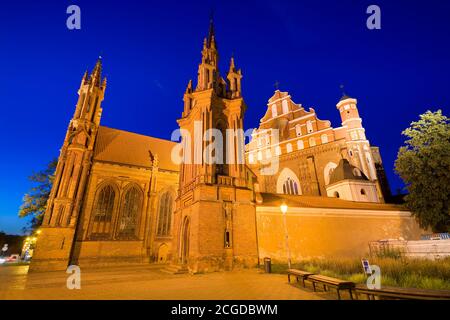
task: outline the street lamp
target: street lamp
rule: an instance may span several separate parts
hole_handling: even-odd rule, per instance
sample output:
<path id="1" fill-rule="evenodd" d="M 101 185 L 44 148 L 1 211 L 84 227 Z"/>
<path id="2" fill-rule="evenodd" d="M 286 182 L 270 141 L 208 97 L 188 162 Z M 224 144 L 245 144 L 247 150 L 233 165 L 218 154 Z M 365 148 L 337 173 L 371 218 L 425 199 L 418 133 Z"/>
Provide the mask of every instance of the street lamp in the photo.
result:
<path id="1" fill-rule="evenodd" d="M 291 257 L 289 245 L 289 238 L 287 228 L 286 218 L 286 214 L 288 210 L 288 206 L 287 205 L 283 203 L 280 207 L 280 209 L 283 215 L 283 219 L 285 238 L 287 251 L 288 257 L 288 268 L 291 269 Z"/>

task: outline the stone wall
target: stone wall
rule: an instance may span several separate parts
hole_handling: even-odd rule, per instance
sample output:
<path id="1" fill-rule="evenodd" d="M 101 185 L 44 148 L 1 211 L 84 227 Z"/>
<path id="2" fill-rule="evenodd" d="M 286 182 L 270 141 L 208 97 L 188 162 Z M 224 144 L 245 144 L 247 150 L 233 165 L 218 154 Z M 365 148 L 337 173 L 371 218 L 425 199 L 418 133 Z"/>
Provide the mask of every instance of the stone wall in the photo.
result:
<path id="1" fill-rule="evenodd" d="M 401 237 L 407 240 L 417 240 L 423 232 L 409 212 L 403 211 L 364 210 L 342 209 L 299 208 L 289 208 L 286 218 L 286 223 L 292 262 L 306 259 L 319 258 L 362 258 L 368 256 L 369 250 L 368 242 L 383 239 L 393 239 Z M 257 225 L 259 256 L 261 262 L 264 257 L 270 257 L 274 261 L 287 261 L 287 253 L 283 217 L 278 207 L 271 207 L 257 206 Z"/>
<path id="2" fill-rule="evenodd" d="M 255 206 L 253 200 L 253 191 L 228 186 L 208 185 L 201 185 L 197 186 L 191 193 L 187 193 L 179 199 L 179 207 L 175 214 L 175 225 L 174 230 L 179 232 L 174 239 L 184 239 L 184 222 L 189 221 L 189 250 L 188 267 L 191 272 L 196 273 L 220 271 L 248 267 L 255 267 L 257 263 L 257 250 L 255 224 Z M 176 242 L 178 247 L 174 247 L 174 263 L 180 263 L 183 259 L 182 255 L 184 243 Z M 229 231 L 229 242 L 227 246 L 226 231 Z"/>
<path id="3" fill-rule="evenodd" d="M 29 271 L 33 272 L 48 271 L 57 271 L 66 270 L 71 253 L 75 229 L 73 228 L 54 228 L 49 227 L 40 229 L 42 233 L 39 235 L 37 244 L 33 256 L 32 262 L 30 265 Z"/>
<path id="4" fill-rule="evenodd" d="M 344 140 L 341 140 L 301 150 L 294 149 L 292 153 L 284 153 L 278 158 L 279 162 L 279 167 L 275 175 L 258 176 L 258 180 L 261 192 L 278 193 L 282 191 L 277 190 L 277 183 L 281 173 L 286 168 L 290 169 L 296 176 L 300 182 L 300 194 L 315 196 L 326 195 L 326 183 L 325 170 L 332 162 L 336 167 L 342 157 L 341 149 L 345 148 Z M 259 174 L 261 166 L 257 165 L 249 165 L 256 174 Z"/>
<path id="5" fill-rule="evenodd" d="M 72 259 L 76 263 L 87 266 L 109 265 L 114 263 L 121 264 L 128 263 L 157 262 L 160 258 L 160 246 L 167 246 L 168 251 L 172 250 L 172 234 L 163 238 L 158 238 L 157 231 L 160 198 L 163 193 L 170 191 L 175 199 L 178 186 L 178 172 L 132 167 L 107 163 L 95 162 L 90 177 L 80 222 L 77 234 L 77 239 Z M 121 207 L 120 203 L 115 208 L 113 221 L 114 227 L 110 241 L 90 241 L 89 236 L 89 230 L 97 191 L 103 182 L 110 182 L 117 186 L 117 202 L 121 203 L 126 186 L 132 183 L 140 187 L 144 195 L 138 221 L 136 241 L 122 241 L 115 237 Z M 162 261 L 166 263 L 166 257 Z"/>
<path id="6" fill-rule="evenodd" d="M 74 250 L 74 256 L 77 257 L 77 261 L 72 262 L 81 267 L 95 267 L 116 265 L 137 264 L 142 263 L 146 261 L 146 253 L 144 249 L 142 241 L 77 241 Z"/>

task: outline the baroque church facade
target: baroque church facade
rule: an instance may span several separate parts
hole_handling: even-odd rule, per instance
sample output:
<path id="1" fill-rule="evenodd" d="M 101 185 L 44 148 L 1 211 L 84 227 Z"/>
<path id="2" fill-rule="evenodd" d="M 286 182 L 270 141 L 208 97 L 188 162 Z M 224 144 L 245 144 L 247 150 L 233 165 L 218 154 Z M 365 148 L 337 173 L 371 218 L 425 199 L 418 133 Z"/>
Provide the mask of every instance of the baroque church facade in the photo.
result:
<path id="1" fill-rule="evenodd" d="M 390 193 L 378 147 L 372 147 L 367 139 L 357 107 L 357 100 L 344 94 L 336 106 L 342 121 L 341 126 L 337 128 L 332 127 L 330 121 L 320 120 L 314 109 L 305 110 L 301 104 L 294 103 L 288 93 L 277 90 L 273 96 L 269 99 L 267 111 L 261 120 L 259 128 L 253 131 L 252 139 L 247 146 L 246 157 L 248 165 L 254 172 L 259 173 L 269 170 L 268 174 L 258 174 L 258 183 L 261 192 L 302 195 L 336 197 L 352 201 L 370 202 L 381 203 L 390 198 Z M 273 163 L 273 158 L 277 161 L 274 175 L 269 168 Z M 347 179 L 343 179 L 344 170 L 347 174 Z"/>
<path id="2" fill-rule="evenodd" d="M 368 142 L 358 111 L 356 99 L 344 96 L 336 106 L 343 122 L 341 127 L 333 129 L 329 121 L 320 121 L 313 109 L 306 110 L 300 105 L 294 103 L 288 93 L 277 91 L 269 101 L 267 111 L 245 148 L 239 136 L 228 136 L 224 131 L 243 129 L 243 119 L 247 107 L 244 101 L 241 88 L 242 73 L 232 58 L 225 78 L 221 77 L 218 66 L 219 56 L 212 21 L 203 45 L 202 56 L 196 84 L 190 81 L 184 95 L 184 106 L 178 124 L 181 129 L 193 135 L 197 123 L 201 124 L 201 137 L 208 135 L 209 129 L 216 129 L 223 133 L 225 152 L 246 161 L 229 163 L 210 163 L 202 159 L 198 162 L 183 161 L 180 165 L 173 162 L 171 150 L 183 145 L 183 155 L 195 153 L 198 146 L 186 143 L 185 136 L 180 144 L 107 127 L 100 125 L 107 82 L 102 76 L 102 61 L 98 60 L 92 72 L 83 76 L 78 93 L 78 101 L 61 150 L 53 184 L 35 253 L 30 267 L 30 271 L 65 270 L 68 265 L 91 266 L 137 263 L 168 263 L 172 272 L 204 272 L 256 266 L 261 258 L 261 236 L 266 240 L 273 236 L 259 233 L 260 213 L 265 202 L 276 203 L 274 195 L 278 194 L 282 202 L 292 202 L 292 196 L 310 200 L 315 206 L 359 210 L 385 211 L 406 218 L 399 208 L 382 204 L 389 194 L 379 151 Z M 268 160 L 275 156 L 280 160 L 275 174 L 267 175 L 263 173 Z M 208 138 L 200 146 L 201 150 L 208 149 Z"/>

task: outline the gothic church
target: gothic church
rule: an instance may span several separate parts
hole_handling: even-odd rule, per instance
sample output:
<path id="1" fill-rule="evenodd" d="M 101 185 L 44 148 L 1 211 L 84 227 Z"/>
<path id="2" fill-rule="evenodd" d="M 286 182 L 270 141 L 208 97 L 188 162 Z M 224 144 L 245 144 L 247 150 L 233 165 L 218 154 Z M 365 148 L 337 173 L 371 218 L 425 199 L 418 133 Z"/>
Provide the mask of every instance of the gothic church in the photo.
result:
<path id="1" fill-rule="evenodd" d="M 301 258 L 330 255 L 337 256 L 364 252 L 367 242 L 386 237 L 414 237 L 420 232 L 410 214 L 399 207 L 383 203 L 389 194 L 379 151 L 368 142 L 355 99 L 345 96 L 336 105 L 343 121 L 340 127 L 334 129 L 329 121 L 320 120 L 313 109 L 307 110 L 292 100 L 288 93 L 277 90 L 269 100 L 267 111 L 245 148 L 239 138 L 223 135 L 227 146 L 225 153 L 243 157 L 245 161 L 232 163 L 184 162 L 179 166 L 172 161 L 171 152 L 177 143 L 111 128 L 100 125 L 107 82 L 102 76 L 102 61 L 98 60 L 92 72 L 84 74 L 78 92 L 78 101 L 61 149 L 54 182 L 30 271 L 63 270 L 74 264 L 85 267 L 150 263 L 167 264 L 172 272 L 203 272 L 255 267 L 265 255 L 281 260 L 285 259 L 278 208 L 283 202 L 293 208 L 288 223 L 291 241 L 308 241 L 308 234 L 295 227 L 303 208 L 308 208 L 307 214 L 313 214 L 309 231 L 314 230 L 317 220 L 323 225 L 331 216 L 322 214 L 333 213 L 331 226 L 342 222 L 349 227 L 349 217 L 357 217 L 369 228 L 349 252 L 340 249 L 348 246 L 347 229 L 338 234 L 332 234 L 334 247 L 329 247 L 329 239 L 306 250 L 305 246 L 292 254 Z M 225 79 L 221 76 L 218 66 L 219 56 L 213 25 L 211 21 L 208 36 L 204 39 L 196 84 L 190 81 L 184 94 L 184 106 L 178 124 L 185 132 L 194 133 L 195 123 L 200 121 L 202 137 L 210 128 L 222 131 L 243 129 L 243 120 L 246 108 L 241 89 L 242 72 L 232 58 Z M 277 170 L 271 175 L 263 174 L 268 159 L 278 158 Z M 196 153 L 194 144 L 184 144 L 184 152 Z M 208 147 L 208 141 L 203 141 L 202 151 Z"/>

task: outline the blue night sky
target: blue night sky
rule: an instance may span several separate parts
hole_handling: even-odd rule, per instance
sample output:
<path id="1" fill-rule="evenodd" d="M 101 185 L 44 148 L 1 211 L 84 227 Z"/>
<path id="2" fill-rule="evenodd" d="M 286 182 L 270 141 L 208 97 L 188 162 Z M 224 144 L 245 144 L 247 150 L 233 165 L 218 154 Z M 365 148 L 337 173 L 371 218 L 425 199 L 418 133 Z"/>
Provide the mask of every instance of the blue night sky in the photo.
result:
<path id="1" fill-rule="evenodd" d="M 27 176 L 43 168 L 53 158 L 57 157 L 77 99 L 77 91 L 84 71 L 92 68 L 99 54 L 103 55 L 104 73 L 108 78 L 102 125 L 168 139 L 182 111 L 182 95 L 189 80 L 196 77 L 203 37 L 206 36 L 210 12 L 214 7 L 216 32 L 221 58 L 222 75 L 227 70 L 230 56 L 234 53 L 237 66 L 243 69 L 243 93 L 248 106 L 245 123 L 246 128 L 256 127 L 274 90 L 274 84 L 278 79 L 281 91 L 289 91 L 294 101 L 306 107 L 314 107 L 321 119 L 329 119 L 335 127 L 340 126 L 339 116 L 335 106 L 341 95 L 339 84 L 344 83 L 348 94 L 357 98 L 369 141 L 380 147 L 393 192 L 403 185 L 393 171 L 393 164 L 402 141 L 401 131 L 426 110 L 443 109 L 448 116 L 450 96 L 450 0 L 408 1 L 404 0 L 376 1 L 341 0 L 319 1 L 183 1 L 72 1 L 3 1 L 0 10 L 0 69 L 2 73 L 0 84 L 2 119 L 0 132 L 3 142 L 0 163 L 2 170 L 0 189 L 0 230 L 17 234 L 27 222 L 16 217 L 23 195 L 30 187 Z M 382 30 L 369 31 L 366 27 L 366 8 L 372 4 L 380 5 L 382 14 Z M 66 27 L 66 7 L 75 3 L 81 7 L 81 30 L 70 31 Z"/>

